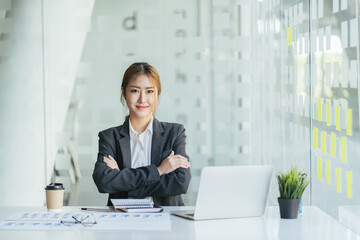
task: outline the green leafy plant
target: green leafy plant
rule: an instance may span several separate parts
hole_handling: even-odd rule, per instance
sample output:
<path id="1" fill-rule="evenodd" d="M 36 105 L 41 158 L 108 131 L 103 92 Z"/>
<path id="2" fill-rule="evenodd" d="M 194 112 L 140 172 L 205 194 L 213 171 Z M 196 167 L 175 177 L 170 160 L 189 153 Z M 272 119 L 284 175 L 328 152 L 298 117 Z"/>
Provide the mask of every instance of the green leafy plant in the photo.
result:
<path id="1" fill-rule="evenodd" d="M 298 172 L 296 167 L 292 167 L 290 171 L 285 173 L 281 172 L 277 175 L 277 179 L 280 193 L 280 198 L 291 199 L 300 199 L 304 191 L 310 182 L 311 181 L 307 178 L 307 174 L 305 173 Z"/>

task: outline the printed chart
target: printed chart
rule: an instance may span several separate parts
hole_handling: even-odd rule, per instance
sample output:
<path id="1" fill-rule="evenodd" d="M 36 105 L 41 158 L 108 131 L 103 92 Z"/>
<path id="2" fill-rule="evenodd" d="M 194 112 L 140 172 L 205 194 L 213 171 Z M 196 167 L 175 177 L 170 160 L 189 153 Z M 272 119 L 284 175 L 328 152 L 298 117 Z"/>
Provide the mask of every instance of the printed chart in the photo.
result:
<path id="1" fill-rule="evenodd" d="M 126 229 L 131 230 L 135 230 L 170 231 L 171 225 L 170 217 L 169 213 L 104 213 L 72 212 L 63 212 L 59 213 L 41 212 L 22 212 L 14 214 L 0 222 L 0 229 L 9 230 L 89 230 L 122 230 Z M 83 225 L 81 223 L 67 224 L 62 224 L 61 221 L 65 219 L 70 219 L 73 217 L 80 220 L 86 214 L 92 214 L 97 224 Z"/>

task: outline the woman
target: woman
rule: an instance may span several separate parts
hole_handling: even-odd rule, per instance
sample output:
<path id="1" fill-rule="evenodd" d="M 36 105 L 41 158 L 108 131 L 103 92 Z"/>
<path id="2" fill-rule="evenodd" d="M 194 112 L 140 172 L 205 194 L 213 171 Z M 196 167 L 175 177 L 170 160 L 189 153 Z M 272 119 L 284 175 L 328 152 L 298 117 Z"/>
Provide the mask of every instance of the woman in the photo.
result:
<path id="1" fill-rule="evenodd" d="M 110 198 L 139 198 L 152 197 L 155 205 L 170 206 L 180 206 L 184 205 L 181 194 L 186 194 L 191 177 L 189 159 L 186 153 L 185 144 L 186 135 L 183 125 L 174 123 L 159 122 L 155 117 L 158 98 L 161 92 L 161 85 L 159 76 L 155 68 L 150 63 L 133 63 L 125 72 L 121 88 L 121 102 L 127 105 L 130 113 L 122 125 L 99 132 L 99 152 L 93 175 L 95 183 L 100 193 L 109 193 L 108 205 L 111 205 Z"/>

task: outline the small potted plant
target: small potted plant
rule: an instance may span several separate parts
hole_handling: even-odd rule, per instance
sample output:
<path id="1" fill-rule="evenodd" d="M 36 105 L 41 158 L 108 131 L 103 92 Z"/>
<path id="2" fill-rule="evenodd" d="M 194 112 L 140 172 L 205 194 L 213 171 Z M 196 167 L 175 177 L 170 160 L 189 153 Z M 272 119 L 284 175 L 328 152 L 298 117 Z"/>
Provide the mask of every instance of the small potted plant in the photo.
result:
<path id="1" fill-rule="evenodd" d="M 308 185 L 310 181 L 307 177 L 307 174 L 305 173 L 298 172 L 296 167 L 292 167 L 290 171 L 286 173 L 281 172 L 277 175 L 277 179 L 279 188 L 280 196 L 278 199 L 280 210 L 281 218 L 290 219 L 297 218 L 299 206 L 302 194 Z"/>

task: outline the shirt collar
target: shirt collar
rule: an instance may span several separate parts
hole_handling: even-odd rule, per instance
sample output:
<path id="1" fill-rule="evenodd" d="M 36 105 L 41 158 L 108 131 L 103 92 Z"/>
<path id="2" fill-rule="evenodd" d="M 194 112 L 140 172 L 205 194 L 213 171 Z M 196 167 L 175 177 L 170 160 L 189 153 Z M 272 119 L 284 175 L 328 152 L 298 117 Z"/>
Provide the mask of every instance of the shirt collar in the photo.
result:
<path id="1" fill-rule="evenodd" d="M 133 134 L 137 136 L 143 133 L 149 131 L 152 135 L 153 131 L 153 117 L 152 117 L 147 127 L 144 131 L 139 134 L 138 134 L 137 130 L 136 132 L 132 126 L 130 119 L 129 120 L 129 124 L 130 134 Z"/>

